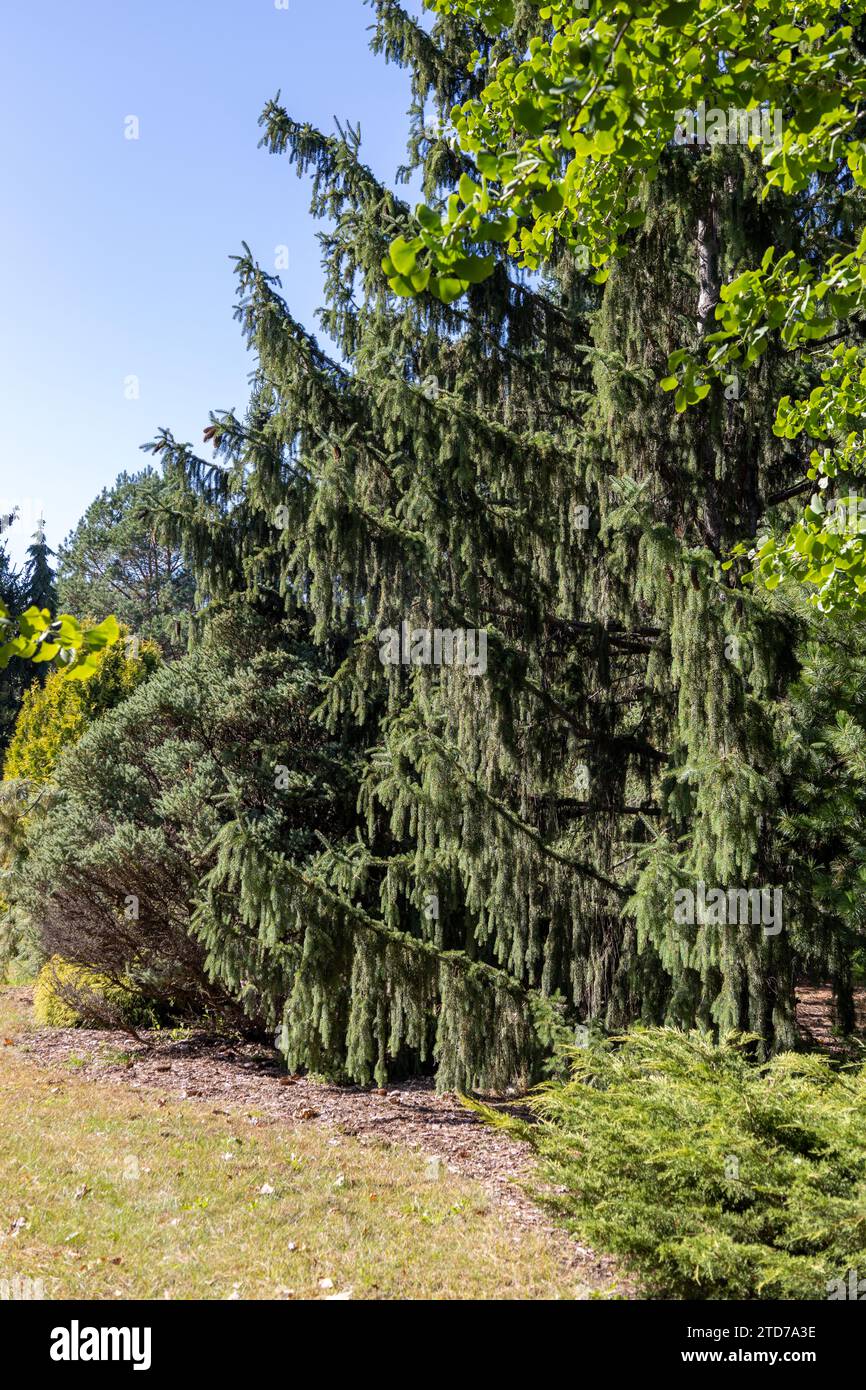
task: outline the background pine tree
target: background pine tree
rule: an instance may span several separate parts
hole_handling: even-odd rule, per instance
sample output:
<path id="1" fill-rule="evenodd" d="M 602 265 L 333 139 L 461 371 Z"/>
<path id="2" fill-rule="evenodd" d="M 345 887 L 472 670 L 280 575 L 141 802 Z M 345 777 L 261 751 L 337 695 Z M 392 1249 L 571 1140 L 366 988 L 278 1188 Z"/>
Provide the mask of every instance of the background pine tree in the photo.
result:
<path id="1" fill-rule="evenodd" d="M 145 519 L 146 508 L 158 511 L 163 490 L 159 474 L 150 468 L 133 474 L 121 473 L 111 487 L 105 489 L 94 499 L 76 527 L 59 549 L 57 581 L 61 604 L 84 618 L 113 612 L 132 638 L 157 640 L 166 656 L 177 656 L 186 650 L 189 624 L 195 605 L 195 585 L 177 550 L 160 542 L 152 523 Z"/>

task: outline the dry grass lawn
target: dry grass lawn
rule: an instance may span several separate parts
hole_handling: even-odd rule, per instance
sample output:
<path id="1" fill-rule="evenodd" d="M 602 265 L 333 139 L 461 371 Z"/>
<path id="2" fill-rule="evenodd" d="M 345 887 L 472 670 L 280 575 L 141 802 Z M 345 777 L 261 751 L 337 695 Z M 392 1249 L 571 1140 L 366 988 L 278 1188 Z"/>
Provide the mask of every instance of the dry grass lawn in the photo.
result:
<path id="1" fill-rule="evenodd" d="M 538 1231 L 516 1229 L 479 1186 L 446 1171 L 434 1177 L 424 1156 L 395 1147 L 377 1147 L 314 1125 L 286 1128 L 238 1112 L 226 1114 L 205 1105 L 100 1084 L 77 1074 L 75 1066 L 44 1068 L 24 1059 L 4 1039 L 19 1036 L 31 1025 L 20 1002 L 0 992 L 0 1280 L 42 1279 L 47 1299 L 246 1299 L 350 1297 L 354 1299 L 552 1299 L 586 1297 L 588 1292 Z"/>

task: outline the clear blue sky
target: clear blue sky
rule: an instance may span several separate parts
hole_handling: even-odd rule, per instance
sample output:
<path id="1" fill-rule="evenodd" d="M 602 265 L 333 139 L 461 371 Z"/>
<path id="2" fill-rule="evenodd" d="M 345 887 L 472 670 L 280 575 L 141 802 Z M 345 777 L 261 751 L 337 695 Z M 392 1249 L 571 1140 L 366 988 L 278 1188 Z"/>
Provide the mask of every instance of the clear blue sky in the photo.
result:
<path id="1" fill-rule="evenodd" d="M 0 340 L 0 508 L 18 503 L 26 517 L 8 534 L 10 553 L 20 561 L 37 506 L 43 504 L 52 547 L 69 532 L 93 496 L 122 470 L 137 470 L 148 461 L 138 447 L 164 425 L 199 446 L 210 408 L 244 408 L 251 361 L 232 316 L 234 281 L 229 258 L 245 239 L 258 259 L 270 268 L 278 244 L 290 248 L 290 269 L 280 274 L 292 312 L 312 330 L 322 287 L 316 226 L 308 212 L 309 183 L 298 179 L 285 160 L 257 149 L 259 111 L 278 88 L 291 114 L 332 131 L 334 115 L 362 122 L 362 157 L 390 181 L 404 154 L 409 76 L 368 52 L 373 11 L 360 0 L 288 0 L 288 10 L 262 0 L 9 0 L 0 33 L 0 163 L 3 191 L 0 243 L 4 276 Z M 123 138 L 127 116 L 140 120 L 140 139 Z M 140 399 L 126 399 L 125 380 L 139 378 Z"/>

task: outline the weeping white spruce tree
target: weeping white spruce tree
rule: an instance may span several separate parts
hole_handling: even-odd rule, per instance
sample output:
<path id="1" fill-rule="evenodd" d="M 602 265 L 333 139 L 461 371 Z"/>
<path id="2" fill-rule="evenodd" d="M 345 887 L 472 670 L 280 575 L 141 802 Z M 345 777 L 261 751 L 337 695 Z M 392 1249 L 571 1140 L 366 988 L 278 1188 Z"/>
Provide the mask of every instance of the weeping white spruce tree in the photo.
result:
<path id="1" fill-rule="evenodd" d="M 260 827 L 268 813 L 234 782 L 195 920 L 212 973 L 234 992 L 259 979 L 265 1009 L 281 1027 L 290 1064 L 366 1081 L 390 1068 L 435 1064 L 440 1086 L 498 1086 L 536 1072 L 547 1045 L 582 1021 L 619 1029 L 636 1020 L 758 1032 L 772 1048 L 794 1042 L 794 981 L 804 969 L 832 979 L 843 1016 L 849 1005 L 854 929 L 836 907 L 816 925 L 807 885 L 796 876 L 803 845 L 790 830 L 798 776 L 790 694 L 810 616 L 801 604 L 743 590 L 722 564 L 730 548 L 802 485 L 803 452 L 772 432 L 776 398 L 814 384 L 814 363 L 770 348 L 745 381 L 731 371 L 685 413 L 657 386 L 674 348 L 699 346 L 721 286 L 769 245 L 806 255 L 817 225 L 847 237 L 863 207 L 834 168 L 817 176 L 806 197 L 763 196 L 759 154 L 745 146 L 668 142 L 610 276 L 600 285 L 580 248 L 554 237 L 534 273 L 521 271 L 503 245 L 513 228 L 488 224 L 486 254 L 459 262 L 460 284 L 393 286 L 392 243 L 416 228 L 413 210 L 363 160 L 359 131 L 318 132 L 275 98 L 261 115 L 264 147 L 312 182 L 312 214 L 322 220 L 327 349 L 293 318 L 278 283 L 245 248 L 238 260 L 239 320 L 258 363 L 247 415 L 214 414 L 204 436 L 216 455 L 207 460 L 163 430 L 152 444 L 171 488 L 162 523 L 195 572 L 203 613 L 243 601 L 278 625 L 288 617 L 307 626 L 327 676 L 318 718 L 362 767 L 355 834 L 319 835 L 314 855 L 274 847 Z M 479 93 L 499 60 L 524 54 L 540 19 L 535 5 L 517 4 L 510 27 L 456 12 L 422 23 L 393 0 L 376 0 L 373 49 L 411 74 L 408 170 L 432 206 L 476 171 L 449 133 L 451 107 Z M 754 922 L 675 921 L 674 891 L 701 883 L 712 889 L 783 888 L 783 931 Z M 484 661 L 433 661 L 454 636 L 484 645 Z"/>

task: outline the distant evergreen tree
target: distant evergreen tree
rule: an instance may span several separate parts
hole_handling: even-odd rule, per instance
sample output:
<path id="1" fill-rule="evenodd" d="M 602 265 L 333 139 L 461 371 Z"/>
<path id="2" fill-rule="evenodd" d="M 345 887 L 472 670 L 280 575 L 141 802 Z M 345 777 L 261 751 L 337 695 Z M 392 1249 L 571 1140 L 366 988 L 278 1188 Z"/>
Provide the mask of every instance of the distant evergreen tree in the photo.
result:
<path id="1" fill-rule="evenodd" d="M 22 596 L 22 589 L 21 576 L 12 566 L 5 541 L 0 543 L 0 599 L 11 609 L 20 603 Z"/>
<path id="2" fill-rule="evenodd" d="M 133 637 L 155 639 L 167 655 L 177 656 L 186 650 L 189 620 L 194 609 L 195 585 L 177 550 L 160 542 L 147 512 L 157 516 L 164 489 L 159 474 L 151 468 L 133 474 L 123 473 L 97 496 L 59 550 L 58 589 L 62 604 L 80 616 L 93 617 L 113 613 Z"/>
<path id="3" fill-rule="evenodd" d="M 24 693 L 32 678 L 33 671 L 30 665 L 12 661 L 0 673 L 0 757 L 4 751 L 11 736 Z M 5 541 L 0 543 L 0 599 L 10 612 L 15 613 L 25 606 L 22 578 L 19 572 L 14 569 L 10 561 Z"/>
<path id="4" fill-rule="evenodd" d="M 214 414 L 204 436 L 218 456 L 210 463 L 163 430 L 151 446 L 170 488 L 164 536 L 184 552 L 211 615 L 237 594 L 274 623 L 303 615 L 331 678 L 320 714 L 334 737 L 364 744 L 363 834 L 320 833 L 320 851 L 302 867 L 261 839 L 241 785 L 196 917 L 212 965 L 232 989 L 263 978 L 291 1063 L 365 1080 L 384 1077 L 393 1059 L 436 1060 L 440 1086 L 495 1086 L 532 1072 L 561 1024 L 592 1020 L 617 1029 L 635 1020 L 755 1030 L 776 1048 L 795 1043 L 794 982 L 801 969 L 831 970 L 837 949 L 793 896 L 778 936 L 754 926 L 674 920 L 677 887 L 788 888 L 795 851 L 777 829 L 796 802 L 796 776 L 781 754 L 805 618 L 767 597 L 742 594 L 720 568 L 726 549 L 780 503 L 804 467 L 772 433 L 773 406 L 790 375 L 808 389 L 810 364 L 769 352 L 745 396 L 733 378 L 682 417 L 656 386 L 685 331 L 699 342 L 722 281 L 767 244 L 803 252 L 811 216 L 849 221 L 858 205 L 829 175 L 797 216 L 761 194 L 749 149 L 672 147 L 648 196 L 647 218 L 605 286 L 594 284 L 579 254 L 563 249 L 531 280 L 501 257 L 492 276 L 453 303 L 390 294 L 386 256 L 410 209 L 361 161 L 358 131 L 326 135 L 292 119 L 277 99 L 264 108 L 262 144 L 312 178 L 312 213 L 330 220 L 322 236 L 327 300 L 320 322 L 338 350 L 331 356 L 292 317 L 275 280 L 245 251 L 238 259 L 239 319 L 259 362 L 247 416 Z M 469 170 L 448 139 L 448 111 L 483 86 L 485 64 L 505 54 L 482 27 L 452 14 L 422 26 L 393 0 L 377 0 L 373 49 L 411 72 L 410 164 L 430 201 Z M 418 637 L 414 660 L 382 665 L 383 632 L 470 629 L 487 635 L 487 674 L 431 663 Z M 845 1013 L 846 972 L 832 970 Z M 518 7 L 513 52 L 526 48 Z M 238 937 L 235 901 L 249 929 Z"/>
<path id="5" fill-rule="evenodd" d="M 47 543 L 44 530 L 44 520 L 40 520 L 37 530 L 28 549 L 22 579 L 22 586 L 25 606 L 33 605 L 41 609 L 48 609 L 53 616 L 58 611 L 58 600 L 51 560 L 54 554 Z"/>
<path id="6" fill-rule="evenodd" d="M 28 549 L 21 582 L 24 608 L 35 607 L 41 610 L 47 610 L 54 618 L 58 611 L 58 601 L 51 561 L 54 553 L 47 544 L 44 529 L 44 520 L 40 519 L 37 530 Z M 35 682 L 43 686 L 49 669 L 45 664 L 37 663 L 29 673 L 29 683 Z"/>

